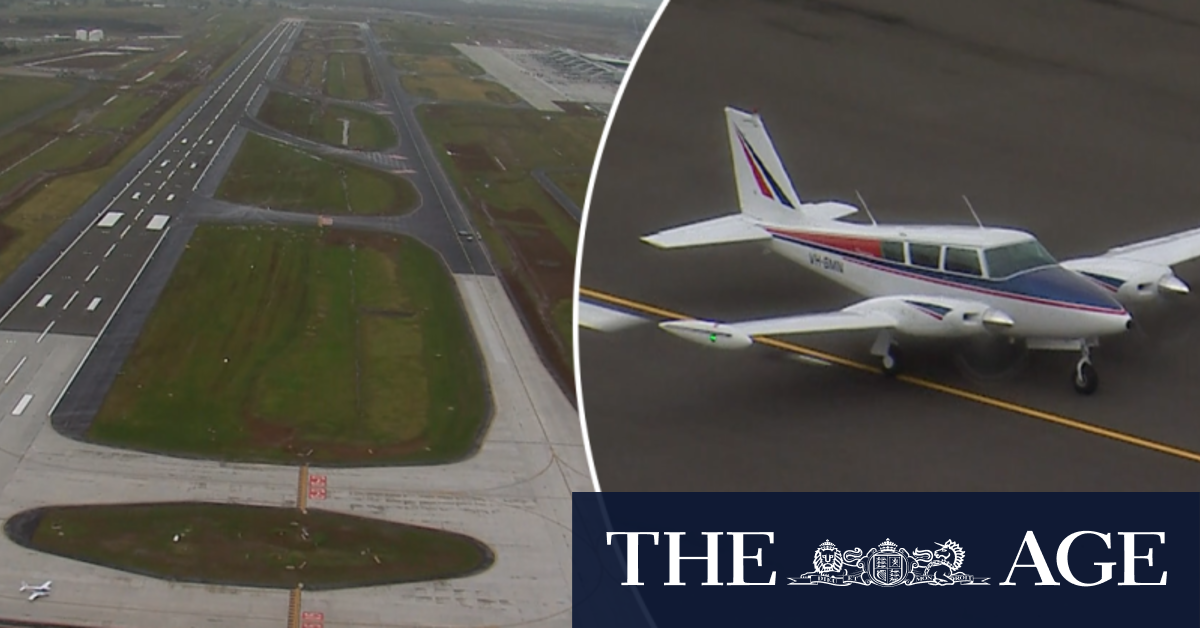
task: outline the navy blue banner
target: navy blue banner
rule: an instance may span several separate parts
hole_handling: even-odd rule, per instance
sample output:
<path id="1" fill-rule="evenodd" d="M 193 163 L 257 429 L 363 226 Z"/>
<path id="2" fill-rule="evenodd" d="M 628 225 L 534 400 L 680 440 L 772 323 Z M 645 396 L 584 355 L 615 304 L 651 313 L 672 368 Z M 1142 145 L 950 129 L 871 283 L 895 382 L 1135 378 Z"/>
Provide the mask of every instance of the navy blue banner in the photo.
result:
<path id="1" fill-rule="evenodd" d="M 1200 494 L 922 493 L 574 493 L 573 624 L 576 628 L 661 628 L 713 626 L 1004 625 L 1149 625 L 1200 626 Z"/>

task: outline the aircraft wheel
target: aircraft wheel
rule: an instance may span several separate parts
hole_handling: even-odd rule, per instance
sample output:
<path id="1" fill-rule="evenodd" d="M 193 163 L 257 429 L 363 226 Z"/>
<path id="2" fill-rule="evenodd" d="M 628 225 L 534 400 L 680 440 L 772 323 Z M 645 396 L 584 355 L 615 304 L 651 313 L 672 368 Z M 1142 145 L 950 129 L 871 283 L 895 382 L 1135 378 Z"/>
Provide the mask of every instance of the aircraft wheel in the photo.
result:
<path id="1" fill-rule="evenodd" d="M 900 351 L 897 347 L 893 346 L 888 351 L 881 359 L 881 364 L 884 374 L 890 377 L 894 377 L 901 372 L 902 362 L 902 355 Z"/>
<path id="2" fill-rule="evenodd" d="M 1095 392 L 1098 386 L 1098 375 L 1095 369 L 1089 361 L 1081 361 L 1076 367 L 1073 376 L 1073 384 L 1076 391 L 1081 394 L 1086 395 L 1090 395 Z"/>

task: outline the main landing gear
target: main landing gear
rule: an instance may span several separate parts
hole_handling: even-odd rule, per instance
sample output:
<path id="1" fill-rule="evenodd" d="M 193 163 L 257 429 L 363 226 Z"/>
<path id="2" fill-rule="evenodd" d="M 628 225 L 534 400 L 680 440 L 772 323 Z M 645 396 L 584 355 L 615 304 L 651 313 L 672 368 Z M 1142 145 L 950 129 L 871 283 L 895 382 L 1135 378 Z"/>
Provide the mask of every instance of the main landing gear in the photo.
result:
<path id="1" fill-rule="evenodd" d="M 885 330 L 880 332 L 871 351 L 872 355 L 880 357 L 881 361 L 881 366 L 884 374 L 890 377 L 894 377 L 901 372 L 903 364 L 903 353 L 895 343 L 889 331 Z"/>
<path id="2" fill-rule="evenodd" d="M 1098 375 L 1091 361 L 1089 344 L 1085 341 L 1082 345 L 1081 356 L 1075 367 L 1073 375 L 1073 385 L 1077 393 L 1085 395 L 1090 395 L 1094 393 L 1098 387 Z"/>

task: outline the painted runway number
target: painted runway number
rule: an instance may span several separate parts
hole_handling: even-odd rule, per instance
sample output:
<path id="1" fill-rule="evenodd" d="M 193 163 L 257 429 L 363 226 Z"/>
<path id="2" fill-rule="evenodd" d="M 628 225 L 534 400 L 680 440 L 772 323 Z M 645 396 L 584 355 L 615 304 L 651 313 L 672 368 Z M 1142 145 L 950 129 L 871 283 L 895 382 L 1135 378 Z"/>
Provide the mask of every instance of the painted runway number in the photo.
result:
<path id="1" fill-rule="evenodd" d="M 324 500 L 327 496 L 327 479 L 325 475 L 309 475 L 309 499 L 318 500 Z"/>

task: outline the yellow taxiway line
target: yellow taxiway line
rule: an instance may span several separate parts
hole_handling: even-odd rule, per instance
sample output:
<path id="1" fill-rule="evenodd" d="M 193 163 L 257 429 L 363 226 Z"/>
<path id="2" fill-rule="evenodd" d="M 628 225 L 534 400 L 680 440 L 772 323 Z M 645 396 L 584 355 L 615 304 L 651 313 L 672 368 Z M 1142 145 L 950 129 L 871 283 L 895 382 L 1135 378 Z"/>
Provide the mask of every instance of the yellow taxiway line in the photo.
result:
<path id="1" fill-rule="evenodd" d="M 288 625 L 289 628 L 300 628 L 301 622 L 301 588 L 299 586 L 291 590 L 289 598 Z"/>
<path id="2" fill-rule="evenodd" d="M 1150 450 L 1195 462 L 1200 462 L 1200 453 L 1195 452 L 1066 417 L 924 379 L 900 374 L 896 379 L 920 387 L 1006 411 Z M 867 372 L 880 373 L 881 369 L 867 364 L 771 338 L 754 337 L 756 343 L 799 354 Z M 580 287 L 580 295 L 667 319 L 678 320 L 691 319 L 692 317 L 591 289 Z"/>

